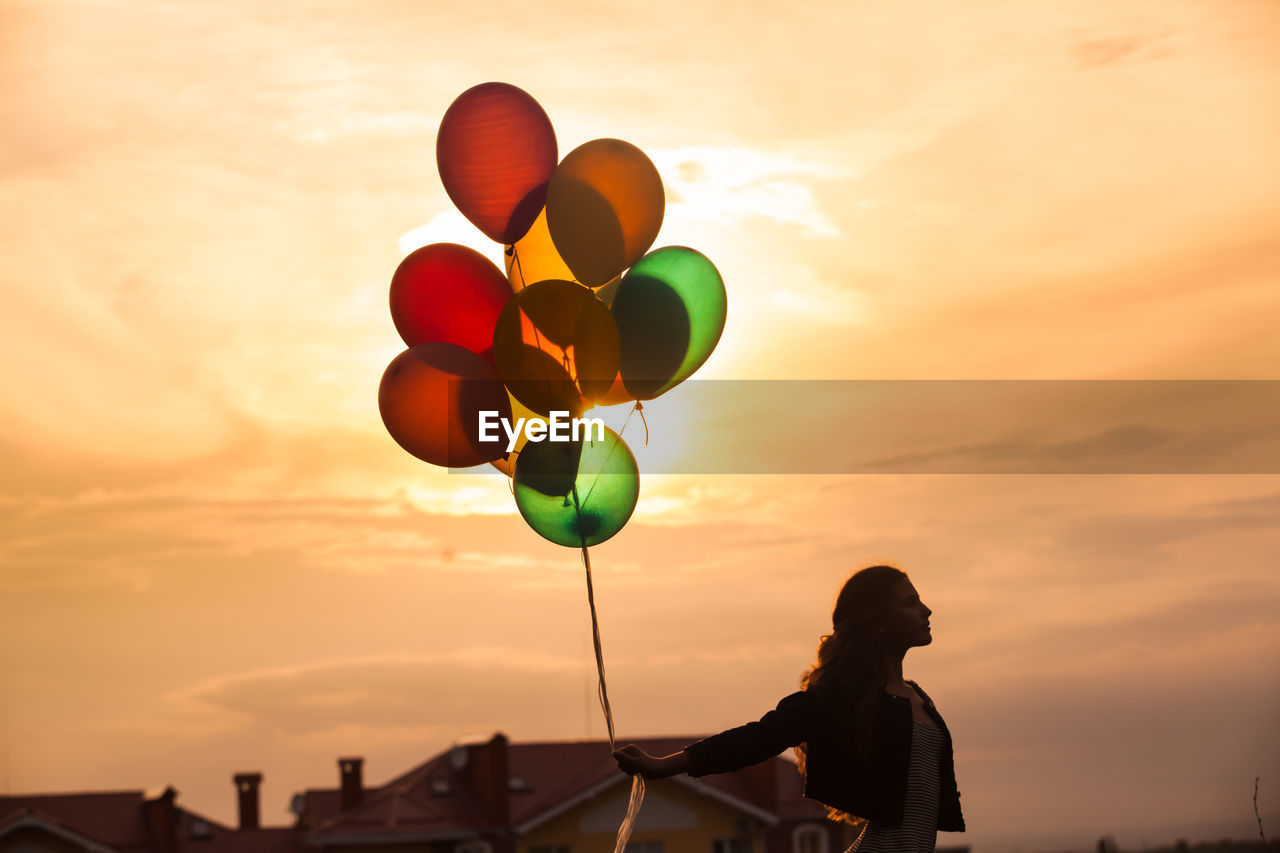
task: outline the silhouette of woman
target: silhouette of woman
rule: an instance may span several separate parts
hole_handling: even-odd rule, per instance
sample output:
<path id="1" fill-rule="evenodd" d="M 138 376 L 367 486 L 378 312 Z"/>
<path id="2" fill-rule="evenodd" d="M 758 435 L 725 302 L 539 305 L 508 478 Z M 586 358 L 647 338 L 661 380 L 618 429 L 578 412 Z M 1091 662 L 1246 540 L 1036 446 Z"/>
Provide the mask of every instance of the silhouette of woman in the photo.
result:
<path id="1" fill-rule="evenodd" d="M 902 662 L 908 649 L 932 643 L 928 619 L 932 611 L 923 603 L 906 574 L 893 567 L 880 565 L 857 571 L 840 589 L 833 615 L 833 631 L 819 642 L 816 663 L 802 676 L 801 690 L 784 698 L 761 719 L 691 744 L 678 753 L 657 758 L 631 744 L 613 752 L 621 770 L 653 779 L 685 773 L 695 776 L 734 771 L 772 757 L 789 747 L 796 748 L 806 796 L 827 806 L 831 816 L 863 827 L 848 853 L 931 853 L 937 832 L 965 830 L 955 778 L 951 736 L 931 700 L 917 684 L 903 679 Z"/>

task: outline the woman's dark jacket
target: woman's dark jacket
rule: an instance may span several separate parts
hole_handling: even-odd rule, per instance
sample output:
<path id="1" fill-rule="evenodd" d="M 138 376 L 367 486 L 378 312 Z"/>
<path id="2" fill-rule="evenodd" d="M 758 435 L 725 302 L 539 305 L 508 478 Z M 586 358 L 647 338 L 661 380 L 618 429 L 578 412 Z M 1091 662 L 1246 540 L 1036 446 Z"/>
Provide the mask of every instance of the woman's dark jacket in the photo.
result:
<path id="1" fill-rule="evenodd" d="M 689 745 L 684 751 L 690 756 L 692 777 L 734 771 L 775 756 L 789 747 L 806 744 L 805 796 L 843 812 L 894 827 L 902 825 L 913 726 L 911 700 L 885 692 L 874 698 L 874 728 L 864 756 L 856 749 L 850 724 L 854 714 L 846 692 L 838 685 L 816 685 L 786 697 L 758 721 L 734 728 Z M 955 778 L 952 742 L 947 727 L 928 696 L 913 682 L 909 682 L 924 700 L 924 710 L 945 735 L 939 762 L 939 799 L 938 829 L 949 831 L 965 830 Z"/>

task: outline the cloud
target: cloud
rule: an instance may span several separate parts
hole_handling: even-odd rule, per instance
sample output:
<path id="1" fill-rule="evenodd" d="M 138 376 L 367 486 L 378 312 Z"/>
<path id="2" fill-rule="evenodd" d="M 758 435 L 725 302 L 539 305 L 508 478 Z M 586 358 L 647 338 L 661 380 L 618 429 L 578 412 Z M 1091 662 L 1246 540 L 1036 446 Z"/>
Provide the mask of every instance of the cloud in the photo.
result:
<path id="1" fill-rule="evenodd" d="M 679 478 L 649 477 L 637 504 L 636 515 L 648 526 L 690 526 L 703 525 L 714 520 L 726 520 L 737 517 L 751 506 L 755 499 L 751 491 L 722 485 L 701 485 L 685 483 Z"/>
<path id="2" fill-rule="evenodd" d="M 505 549 L 522 528 L 510 519 L 516 512 L 505 477 L 478 478 L 450 493 L 442 487 L 446 474 L 398 483 L 367 480 L 350 490 L 275 480 L 265 495 L 252 484 L 217 477 L 217 462 L 185 481 L 154 474 L 150 483 L 128 486 L 85 486 L 61 495 L 26 494 L 16 488 L 3 498 L 5 538 L 0 542 L 0 555 L 7 567 L 0 584 L 9 590 L 76 589 L 119 585 L 145 590 L 160 578 L 221 562 L 238 563 L 288 555 L 319 570 L 365 575 L 412 568 L 421 571 L 431 568 L 451 574 L 529 569 L 540 561 L 513 561 Z M 458 543 L 475 541 L 487 547 L 459 549 Z"/>
<path id="3" fill-rule="evenodd" d="M 1071 46 L 1071 51 L 1080 69 L 1091 69 L 1152 59 L 1166 55 L 1167 37 L 1159 34 L 1137 35 L 1116 35 L 1112 34 L 1081 38 Z"/>
<path id="4" fill-rule="evenodd" d="M 220 728 L 261 729 L 287 739 L 323 740 L 347 731 L 412 733 L 426 730 L 456 739 L 462 732 L 515 731 L 522 737 L 574 737 L 582 723 L 584 693 L 591 698 L 586 709 L 594 716 L 601 714 L 594 701 L 597 673 L 591 655 L 564 656 L 508 647 L 461 647 L 423 655 L 385 655 L 324 660 L 306 664 L 248 670 L 189 685 L 164 697 L 176 719 L 204 720 Z M 646 652 L 635 657 L 609 649 L 610 692 L 626 713 L 632 731 L 709 726 L 707 714 L 689 714 L 687 708 L 667 708 L 654 714 L 642 697 L 671 689 L 673 672 L 695 679 L 704 690 L 742 697 L 756 692 L 734 673 L 744 665 L 761 669 L 762 679 L 786 690 L 795 679 L 796 657 L 805 651 L 791 644 L 761 643 L 751 646 Z"/>
<path id="5" fill-rule="evenodd" d="M 358 721 L 361 726 L 409 728 L 428 726 L 434 729 L 460 731 L 491 726 L 509 725 L 513 716 L 540 727 L 551 725 L 558 716 L 578 710 L 580 662 L 528 651 L 471 648 L 452 650 L 437 655 L 369 657 L 331 660 L 305 665 L 254 670 L 199 683 L 167 697 L 180 706 L 200 705 L 216 708 L 290 736 L 310 736 Z"/>
<path id="6" fill-rule="evenodd" d="M 435 243 L 456 243 L 473 249 L 485 256 L 501 270 L 503 269 L 502 248 L 486 237 L 456 209 L 450 208 L 435 215 L 428 222 L 401 235 L 398 242 L 400 251 L 404 256 L 421 247 Z"/>
<path id="7" fill-rule="evenodd" d="M 674 200 L 668 206 L 671 217 L 731 224 L 749 217 L 759 217 L 798 228 L 808 236 L 832 238 L 840 236 L 840 229 L 819 207 L 812 183 L 818 180 L 838 177 L 842 171 L 834 166 L 793 154 L 743 147 L 698 145 L 654 151 L 650 154 Z"/>

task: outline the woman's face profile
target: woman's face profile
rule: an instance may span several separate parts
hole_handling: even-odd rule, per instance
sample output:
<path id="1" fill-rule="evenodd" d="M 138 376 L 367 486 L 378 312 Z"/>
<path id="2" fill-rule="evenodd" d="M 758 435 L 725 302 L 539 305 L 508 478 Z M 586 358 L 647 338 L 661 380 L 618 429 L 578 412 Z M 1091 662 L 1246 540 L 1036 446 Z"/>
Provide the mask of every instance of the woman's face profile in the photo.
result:
<path id="1" fill-rule="evenodd" d="M 916 646 L 923 646 L 932 643 L 932 638 L 929 623 L 929 617 L 932 612 L 922 601 L 910 580 L 904 579 L 890 591 L 888 605 L 880 624 L 881 629 L 886 639 L 890 644 L 904 649 Z"/>

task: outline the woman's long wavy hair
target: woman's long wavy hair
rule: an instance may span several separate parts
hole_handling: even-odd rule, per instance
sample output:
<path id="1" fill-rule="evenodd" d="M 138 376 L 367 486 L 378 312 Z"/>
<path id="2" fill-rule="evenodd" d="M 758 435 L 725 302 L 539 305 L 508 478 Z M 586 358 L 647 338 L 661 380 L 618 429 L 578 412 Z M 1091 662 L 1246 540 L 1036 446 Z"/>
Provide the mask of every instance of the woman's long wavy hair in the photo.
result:
<path id="1" fill-rule="evenodd" d="M 855 748 L 864 753 L 868 750 L 873 737 L 875 701 L 889 677 L 885 639 L 879 628 L 881 619 L 892 600 L 892 592 L 908 575 L 889 565 L 875 565 L 856 572 L 843 586 L 837 598 L 832 618 L 833 631 L 821 638 L 817 650 L 816 661 L 801 677 L 801 688 L 806 689 L 820 685 L 837 690 L 849 712 L 847 718 L 852 729 Z M 862 819 L 829 808 L 830 818 L 861 826 Z M 807 744 L 796 747 L 799 770 L 805 772 Z"/>

